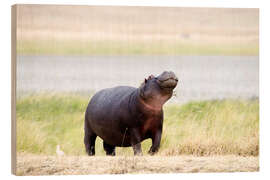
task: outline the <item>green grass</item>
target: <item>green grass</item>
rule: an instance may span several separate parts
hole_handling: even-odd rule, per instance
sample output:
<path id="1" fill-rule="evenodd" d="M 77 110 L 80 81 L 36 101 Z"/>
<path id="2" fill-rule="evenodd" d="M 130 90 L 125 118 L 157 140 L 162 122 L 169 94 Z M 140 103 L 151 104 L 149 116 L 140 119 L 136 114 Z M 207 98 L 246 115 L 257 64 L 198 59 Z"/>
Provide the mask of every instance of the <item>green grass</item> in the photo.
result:
<path id="1" fill-rule="evenodd" d="M 259 49 L 258 44 L 254 43 L 240 44 L 242 43 L 224 44 L 190 43 L 181 42 L 175 41 L 149 41 L 145 42 L 111 41 L 75 41 L 63 40 L 59 41 L 51 40 L 53 41 L 45 40 L 33 40 L 29 41 L 23 40 L 25 41 L 18 41 L 17 48 L 17 53 L 23 55 L 259 55 Z"/>
<path id="2" fill-rule="evenodd" d="M 217 100 L 213 101 L 192 102 L 182 105 L 165 105 L 164 110 L 164 125 L 160 151 L 159 155 L 178 155 L 182 154 L 205 155 L 221 154 L 252 155 L 258 155 L 259 151 L 259 104 L 258 100 Z M 17 121 L 17 151 L 21 152 L 38 154 L 55 155 L 56 145 L 60 144 L 63 151 L 69 155 L 85 155 L 83 140 L 83 131 L 84 113 L 89 100 L 84 96 L 65 94 L 66 95 L 52 94 L 49 95 L 41 94 L 36 95 L 21 97 L 17 99 L 16 109 Z M 132 148 L 117 148 L 115 152 L 119 155 L 133 155 Z M 102 146 L 101 138 L 97 138 L 96 145 L 96 155 L 105 155 Z M 142 144 L 144 155 L 151 146 L 151 140 L 145 140 Z"/>

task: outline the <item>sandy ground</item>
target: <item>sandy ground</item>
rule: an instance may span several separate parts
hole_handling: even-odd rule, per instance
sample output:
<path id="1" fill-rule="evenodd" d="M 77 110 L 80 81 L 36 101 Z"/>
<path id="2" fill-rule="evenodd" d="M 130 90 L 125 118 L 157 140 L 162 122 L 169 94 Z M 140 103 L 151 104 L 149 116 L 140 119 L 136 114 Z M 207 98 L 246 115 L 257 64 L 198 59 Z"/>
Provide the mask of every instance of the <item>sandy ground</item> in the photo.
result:
<path id="1" fill-rule="evenodd" d="M 184 173 L 207 172 L 252 172 L 259 171 L 259 157 L 222 156 L 199 157 L 189 156 L 172 156 L 168 157 L 162 156 L 145 156 L 141 157 L 125 156 L 108 157 L 104 156 L 89 157 L 87 156 L 64 156 L 60 157 L 52 156 L 30 155 L 19 155 L 17 159 L 17 175 L 61 175 L 70 174 L 74 175 L 87 174 L 117 174 L 160 173 Z"/>
<path id="2" fill-rule="evenodd" d="M 158 75 L 165 70 L 171 70 L 175 72 L 180 81 L 176 89 L 176 97 L 171 98 L 170 102 L 183 103 L 192 100 L 201 100 L 231 98 L 251 98 L 259 96 L 259 56 L 18 56 L 17 71 L 17 92 L 19 95 L 23 92 L 40 92 L 44 91 L 57 92 L 67 92 L 84 93 L 89 97 L 91 93 L 95 92 L 104 88 L 108 88 L 123 85 L 138 87 L 142 82 L 146 78 L 151 74 Z"/>

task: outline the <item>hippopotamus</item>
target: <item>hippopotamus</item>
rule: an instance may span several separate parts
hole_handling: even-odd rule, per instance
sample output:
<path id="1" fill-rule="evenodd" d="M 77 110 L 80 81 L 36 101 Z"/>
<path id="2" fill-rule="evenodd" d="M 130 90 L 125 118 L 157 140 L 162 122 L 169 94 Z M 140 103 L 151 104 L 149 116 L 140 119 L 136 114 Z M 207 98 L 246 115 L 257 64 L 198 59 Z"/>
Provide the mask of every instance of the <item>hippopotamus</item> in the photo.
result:
<path id="1" fill-rule="evenodd" d="M 84 142 L 86 151 L 89 156 L 95 155 L 95 140 L 98 135 L 103 141 L 103 147 L 107 155 L 115 156 L 115 147 L 133 147 L 134 155 L 142 155 L 141 142 L 150 137 L 152 141 L 152 145 L 148 153 L 152 155 L 159 150 L 162 133 L 163 121 L 163 104 L 173 96 L 173 90 L 177 85 L 178 79 L 173 71 L 164 71 L 163 73 L 156 77 L 152 75 L 145 79 L 139 88 L 127 86 L 119 86 L 101 90 L 92 97 L 88 105 L 85 113 L 84 132 Z"/>

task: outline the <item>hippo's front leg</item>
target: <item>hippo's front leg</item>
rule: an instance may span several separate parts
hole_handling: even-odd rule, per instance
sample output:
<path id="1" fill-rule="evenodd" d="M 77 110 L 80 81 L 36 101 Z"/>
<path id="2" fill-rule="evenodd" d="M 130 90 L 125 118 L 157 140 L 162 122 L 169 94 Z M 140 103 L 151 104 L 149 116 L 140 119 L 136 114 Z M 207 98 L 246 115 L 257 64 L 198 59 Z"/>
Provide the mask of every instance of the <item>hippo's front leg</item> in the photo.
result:
<path id="1" fill-rule="evenodd" d="M 139 130 L 135 128 L 131 128 L 129 132 L 130 132 L 131 140 L 131 144 L 133 148 L 134 154 L 135 155 L 144 155 L 142 154 L 141 145 L 141 136 Z"/>
<path id="2" fill-rule="evenodd" d="M 134 155 L 141 155 L 139 156 L 143 155 L 142 152 L 141 147 L 141 143 L 137 143 L 137 144 L 132 145 L 134 153 Z"/>
<path id="3" fill-rule="evenodd" d="M 152 138 L 152 145 L 149 151 L 147 152 L 151 155 L 152 155 L 156 153 L 157 152 L 158 152 L 160 146 L 162 131 L 160 128 L 159 130 L 158 130 L 153 134 L 151 140 Z"/>

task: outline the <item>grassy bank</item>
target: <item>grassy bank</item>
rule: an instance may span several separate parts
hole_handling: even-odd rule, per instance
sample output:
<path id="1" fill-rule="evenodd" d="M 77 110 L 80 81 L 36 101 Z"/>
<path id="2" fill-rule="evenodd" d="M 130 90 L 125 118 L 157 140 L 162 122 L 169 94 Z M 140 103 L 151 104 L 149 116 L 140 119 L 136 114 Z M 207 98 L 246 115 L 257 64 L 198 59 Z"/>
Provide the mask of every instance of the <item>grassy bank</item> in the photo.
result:
<path id="1" fill-rule="evenodd" d="M 259 147 L 259 104 L 258 100 L 249 101 L 247 100 L 222 100 L 220 101 L 211 101 L 193 102 L 182 105 L 167 105 L 164 107 L 165 115 L 163 133 L 159 155 L 178 155 L 182 154 L 203 155 L 222 155 L 226 154 L 243 155 L 258 155 Z M 63 151 L 69 155 L 85 155 L 83 140 L 83 128 L 84 114 L 89 98 L 75 95 L 59 95 L 36 95 L 19 98 L 16 105 L 17 115 L 17 151 L 21 152 L 38 154 L 55 155 L 56 144 L 60 144 Z M 116 150 L 118 155 L 132 155 L 132 148 L 117 148 Z M 97 138 L 96 147 L 96 155 L 104 155 L 101 139 Z M 142 145 L 145 154 L 151 146 L 151 140 L 145 140 Z"/>
<path id="2" fill-rule="evenodd" d="M 26 41 L 19 41 L 18 43 L 17 50 L 18 54 L 23 55 L 91 55 L 258 55 L 259 51 L 259 47 L 258 44 L 250 43 L 242 44 L 244 43 L 200 43 L 192 42 L 170 41 L 157 41 L 159 40 L 145 42 L 121 41 L 103 40 L 105 41 L 83 41 L 79 40 L 75 41 L 71 40 L 51 40 L 53 41 L 45 40 L 30 40 Z"/>

